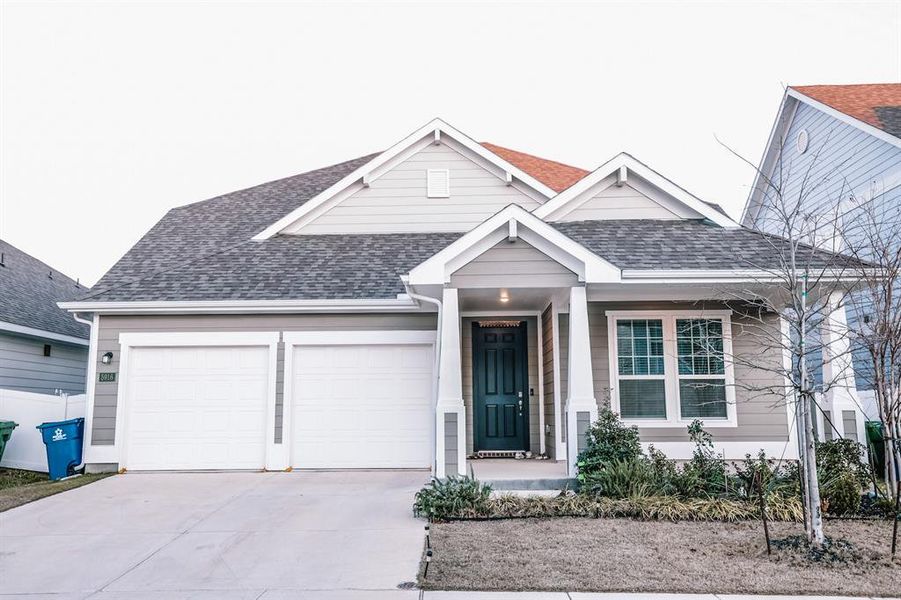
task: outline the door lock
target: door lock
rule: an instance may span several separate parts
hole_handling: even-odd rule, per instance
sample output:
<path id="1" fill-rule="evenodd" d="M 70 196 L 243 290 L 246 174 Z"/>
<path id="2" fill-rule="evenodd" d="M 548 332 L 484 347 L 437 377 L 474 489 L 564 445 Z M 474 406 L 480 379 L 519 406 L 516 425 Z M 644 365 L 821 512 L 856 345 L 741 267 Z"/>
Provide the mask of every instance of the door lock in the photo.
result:
<path id="1" fill-rule="evenodd" d="M 523 401 L 521 397 L 518 401 L 518 406 L 519 414 L 520 416 L 522 415 L 523 405 Z"/>

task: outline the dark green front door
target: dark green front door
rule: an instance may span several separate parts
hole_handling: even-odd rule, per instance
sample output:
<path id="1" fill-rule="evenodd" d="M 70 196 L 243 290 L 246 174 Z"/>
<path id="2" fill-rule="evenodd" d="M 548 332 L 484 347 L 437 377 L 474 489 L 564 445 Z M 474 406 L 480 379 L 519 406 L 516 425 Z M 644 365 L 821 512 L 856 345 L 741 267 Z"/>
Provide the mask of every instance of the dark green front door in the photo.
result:
<path id="1" fill-rule="evenodd" d="M 529 397 L 527 385 L 526 326 L 524 322 L 517 326 L 505 327 L 481 327 L 478 322 L 473 322 L 473 398 L 474 406 L 475 450 L 492 451 L 529 450 L 528 429 Z"/>

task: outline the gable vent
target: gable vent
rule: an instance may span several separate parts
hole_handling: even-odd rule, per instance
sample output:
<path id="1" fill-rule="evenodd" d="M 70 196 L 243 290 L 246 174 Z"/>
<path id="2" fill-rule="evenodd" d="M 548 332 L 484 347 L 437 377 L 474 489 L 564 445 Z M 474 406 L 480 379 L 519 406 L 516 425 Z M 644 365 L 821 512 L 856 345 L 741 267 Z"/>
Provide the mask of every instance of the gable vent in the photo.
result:
<path id="1" fill-rule="evenodd" d="M 449 183 L 449 169 L 427 169 L 427 197 L 432 198 L 447 198 L 450 196 Z"/>

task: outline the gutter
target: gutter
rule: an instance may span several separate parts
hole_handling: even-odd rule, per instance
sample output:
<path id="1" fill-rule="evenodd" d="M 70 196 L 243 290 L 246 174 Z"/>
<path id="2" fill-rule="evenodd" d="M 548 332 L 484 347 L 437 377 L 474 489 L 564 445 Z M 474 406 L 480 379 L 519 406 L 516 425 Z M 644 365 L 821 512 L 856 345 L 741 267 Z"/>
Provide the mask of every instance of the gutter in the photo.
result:
<path id="1" fill-rule="evenodd" d="M 114 302 L 83 301 L 58 303 L 59 307 L 70 312 L 101 312 L 105 314 L 212 314 L 271 313 L 307 313 L 328 312 L 332 313 L 375 312 L 408 312 L 422 309 L 418 304 L 403 296 L 393 299 L 296 300 L 194 301 L 148 301 Z"/>

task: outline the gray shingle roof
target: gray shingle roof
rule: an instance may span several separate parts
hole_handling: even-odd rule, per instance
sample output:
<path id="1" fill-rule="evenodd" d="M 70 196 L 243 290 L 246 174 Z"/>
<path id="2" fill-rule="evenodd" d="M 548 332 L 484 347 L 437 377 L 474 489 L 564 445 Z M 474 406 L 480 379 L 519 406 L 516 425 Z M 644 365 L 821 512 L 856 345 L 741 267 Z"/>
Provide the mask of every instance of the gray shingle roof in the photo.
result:
<path id="1" fill-rule="evenodd" d="M 788 256 L 788 243 L 784 239 L 746 228 L 724 228 L 699 220 L 610 220 L 606 221 L 584 221 L 552 224 L 556 229 L 622 269 L 710 270 L 729 269 L 776 269 Z M 800 264 L 812 268 L 833 267 L 838 268 L 848 264 L 848 258 L 802 246 L 796 254 Z"/>
<path id="2" fill-rule="evenodd" d="M 89 327 L 75 321 L 71 315 L 56 306 L 56 302 L 70 298 L 75 294 L 84 293 L 86 288 L 77 285 L 75 281 L 56 271 L 44 263 L 0 239 L 0 252 L 4 256 L 0 268 L 0 321 L 22 326 L 85 339 L 89 338 Z"/>
<path id="3" fill-rule="evenodd" d="M 398 278 L 463 234 L 452 233 L 279 236 L 263 242 L 251 241 L 253 236 L 372 158 L 368 156 L 171 210 L 81 300 L 100 301 L 255 300 L 296 299 L 389 299 L 404 291 Z M 712 269 L 774 267 L 779 263 L 778 243 L 749 229 L 725 229 L 699 221 L 623 221 L 591 221 L 554 224 L 558 229 L 622 269 Z"/>

